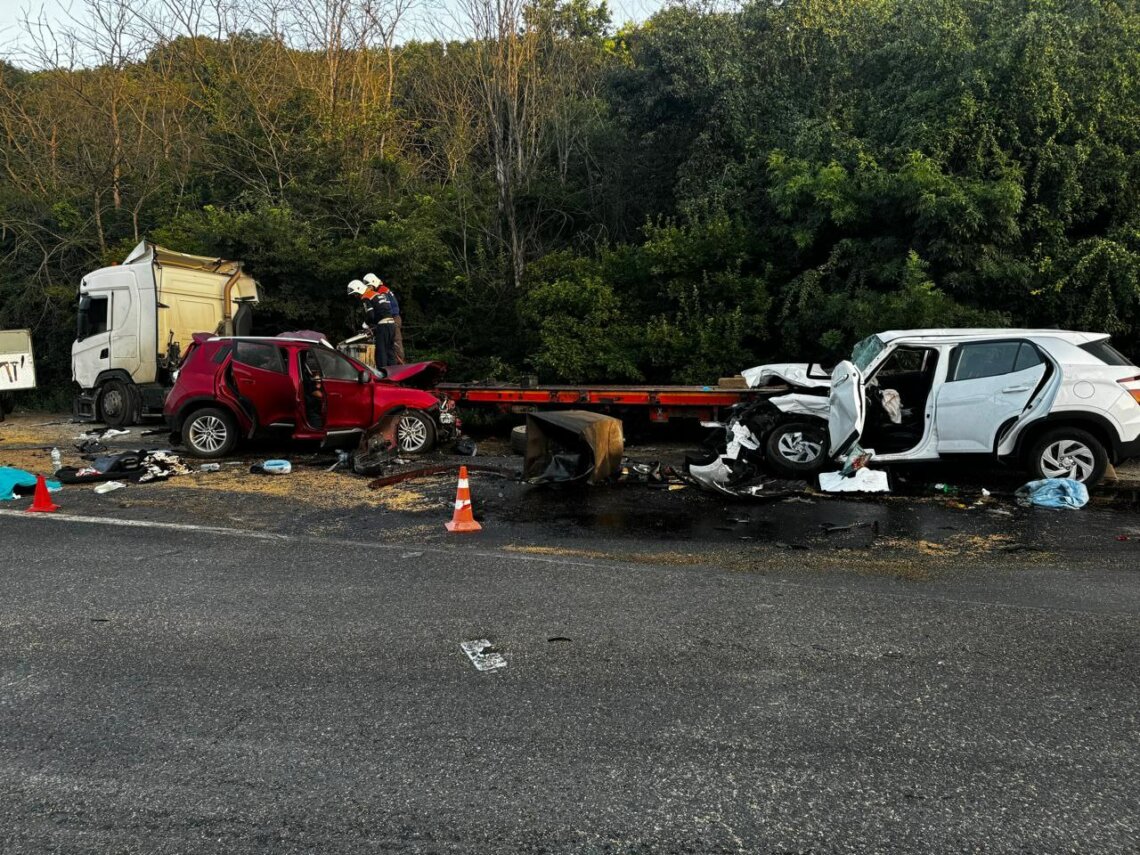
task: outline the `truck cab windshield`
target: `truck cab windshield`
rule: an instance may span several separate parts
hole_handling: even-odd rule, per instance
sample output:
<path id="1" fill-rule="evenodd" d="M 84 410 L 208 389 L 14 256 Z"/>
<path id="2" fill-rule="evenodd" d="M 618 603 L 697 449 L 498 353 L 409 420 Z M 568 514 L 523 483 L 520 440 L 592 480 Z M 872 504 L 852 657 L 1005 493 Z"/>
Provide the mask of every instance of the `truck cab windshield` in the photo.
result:
<path id="1" fill-rule="evenodd" d="M 78 321 L 77 338 L 81 340 L 89 336 L 108 331 L 109 305 L 109 300 L 107 296 L 95 297 L 85 295 L 80 298 L 78 313 Z"/>

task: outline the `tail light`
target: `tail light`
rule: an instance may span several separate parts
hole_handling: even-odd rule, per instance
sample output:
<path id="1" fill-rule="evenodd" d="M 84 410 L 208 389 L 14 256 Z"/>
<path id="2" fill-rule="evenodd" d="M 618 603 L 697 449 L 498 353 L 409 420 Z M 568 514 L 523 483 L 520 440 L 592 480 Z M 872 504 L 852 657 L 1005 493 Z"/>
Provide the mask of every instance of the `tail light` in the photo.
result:
<path id="1" fill-rule="evenodd" d="M 1132 398 L 1138 403 L 1140 403 L 1140 375 L 1122 379 L 1117 381 Z"/>

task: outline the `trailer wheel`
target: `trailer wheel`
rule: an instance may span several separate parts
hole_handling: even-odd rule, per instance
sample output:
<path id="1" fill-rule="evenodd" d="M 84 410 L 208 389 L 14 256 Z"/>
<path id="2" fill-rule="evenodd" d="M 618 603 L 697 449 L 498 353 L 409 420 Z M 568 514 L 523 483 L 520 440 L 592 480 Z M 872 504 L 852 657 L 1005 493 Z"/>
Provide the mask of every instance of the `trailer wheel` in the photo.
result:
<path id="1" fill-rule="evenodd" d="M 112 379 L 103 384 L 100 388 L 97 404 L 97 412 L 103 422 L 112 428 L 123 428 L 137 423 L 139 404 L 138 394 L 132 385 L 117 379 Z"/>
<path id="2" fill-rule="evenodd" d="M 525 456 L 527 449 L 527 429 L 526 425 L 521 425 L 513 428 L 510 435 L 510 446 L 512 451 L 517 454 Z"/>

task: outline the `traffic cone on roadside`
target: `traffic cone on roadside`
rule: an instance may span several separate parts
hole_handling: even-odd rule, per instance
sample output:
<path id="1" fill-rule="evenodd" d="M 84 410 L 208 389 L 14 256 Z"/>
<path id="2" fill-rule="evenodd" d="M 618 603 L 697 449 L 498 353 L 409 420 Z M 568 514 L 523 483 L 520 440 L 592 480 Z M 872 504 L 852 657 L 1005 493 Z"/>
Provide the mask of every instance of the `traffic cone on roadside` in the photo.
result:
<path id="1" fill-rule="evenodd" d="M 453 519 L 444 525 L 450 532 L 471 532 L 481 530 L 482 526 L 474 520 L 470 492 L 468 477 L 466 466 L 461 466 L 459 471 L 457 495 L 454 507 Z"/>
<path id="2" fill-rule="evenodd" d="M 60 508 L 52 502 L 44 475 L 37 475 L 37 480 L 32 505 L 26 510 L 29 512 L 55 512 Z"/>

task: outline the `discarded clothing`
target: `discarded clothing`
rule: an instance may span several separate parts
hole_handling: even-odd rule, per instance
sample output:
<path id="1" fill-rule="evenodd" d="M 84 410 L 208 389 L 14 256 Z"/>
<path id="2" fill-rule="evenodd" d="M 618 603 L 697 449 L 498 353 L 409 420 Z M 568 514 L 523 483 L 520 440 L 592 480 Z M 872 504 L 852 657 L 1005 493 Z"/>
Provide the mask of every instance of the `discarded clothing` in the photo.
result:
<path id="1" fill-rule="evenodd" d="M 888 476 L 884 470 L 872 470 L 864 467 L 855 470 L 852 476 L 846 476 L 839 472 L 832 472 L 820 473 L 819 480 L 821 490 L 828 492 L 889 492 Z"/>
<path id="2" fill-rule="evenodd" d="M 1086 486 L 1081 482 L 1073 479 L 1059 478 L 1032 481 L 1015 490 L 1015 496 L 1020 504 L 1051 508 L 1065 508 L 1078 509 L 1088 503 L 1089 496 Z"/>
<path id="3" fill-rule="evenodd" d="M 24 470 L 8 467 L 0 467 L 0 500 L 11 500 L 19 496 L 27 496 L 33 494 L 37 481 L 37 476 Z M 48 480 L 47 485 L 49 492 L 56 492 L 62 489 L 60 481 Z"/>
<path id="4" fill-rule="evenodd" d="M 66 467 L 59 469 L 56 475 L 63 484 L 95 483 L 113 480 L 127 480 L 143 483 L 165 479 L 172 476 L 189 474 L 191 470 L 185 465 L 180 457 L 167 451 L 156 451 L 134 450 L 112 455 L 94 457 L 88 466 L 82 468 Z"/>

